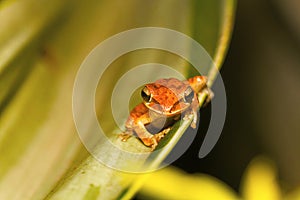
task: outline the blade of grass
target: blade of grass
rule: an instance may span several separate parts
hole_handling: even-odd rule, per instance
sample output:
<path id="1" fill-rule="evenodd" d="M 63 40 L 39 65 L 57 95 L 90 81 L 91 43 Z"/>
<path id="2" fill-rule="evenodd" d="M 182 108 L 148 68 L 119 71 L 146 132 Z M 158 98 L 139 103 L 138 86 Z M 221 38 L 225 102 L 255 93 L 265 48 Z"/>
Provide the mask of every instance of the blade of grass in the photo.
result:
<path id="1" fill-rule="evenodd" d="M 231 35 L 234 23 L 235 13 L 236 4 L 236 0 L 225 0 L 221 2 L 223 6 L 221 20 L 222 18 L 220 33 L 217 48 L 213 58 L 215 66 L 215 68 L 212 68 L 209 73 L 208 78 L 208 86 L 211 87 L 215 79 L 217 74 L 221 67 L 227 52 L 227 50 L 229 46 Z"/>

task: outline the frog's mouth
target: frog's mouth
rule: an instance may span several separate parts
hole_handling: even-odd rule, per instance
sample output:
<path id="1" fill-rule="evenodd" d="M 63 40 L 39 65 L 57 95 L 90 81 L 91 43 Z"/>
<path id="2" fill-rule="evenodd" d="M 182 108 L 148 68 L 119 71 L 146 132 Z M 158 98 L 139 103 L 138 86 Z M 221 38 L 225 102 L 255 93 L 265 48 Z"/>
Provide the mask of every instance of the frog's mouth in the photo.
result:
<path id="1" fill-rule="evenodd" d="M 144 105 L 150 110 L 156 113 L 170 117 L 174 116 L 179 115 L 184 112 L 190 107 L 190 103 L 184 102 L 178 102 L 172 106 L 170 107 L 164 107 L 158 103 L 157 103 L 153 101 L 151 102 L 144 102 Z"/>

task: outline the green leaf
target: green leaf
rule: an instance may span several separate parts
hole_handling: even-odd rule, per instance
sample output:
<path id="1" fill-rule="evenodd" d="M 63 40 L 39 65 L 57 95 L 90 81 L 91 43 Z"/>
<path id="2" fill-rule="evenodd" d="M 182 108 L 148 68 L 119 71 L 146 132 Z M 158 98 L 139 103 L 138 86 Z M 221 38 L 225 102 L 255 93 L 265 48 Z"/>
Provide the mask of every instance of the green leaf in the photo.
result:
<path id="1" fill-rule="evenodd" d="M 10 1 L 0 6 L 1 27 L 0 32 L 0 145 L 1 152 L 0 163 L 0 199 L 42 199 L 46 197 L 50 199 L 113 199 L 118 197 L 129 198 L 135 193 L 145 178 L 140 175 L 121 172 L 107 167 L 97 161 L 85 150 L 78 137 L 74 125 L 71 108 L 73 84 L 78 68 L 88 53 L 99 43 L 114 34 L 133 28 L 147 26 L 165 27 L 179 31 L 191 36 L 199 41 L 215 59 L 218 67 L 221 65 L 228 43 L 232 22 L 232 15 L 235 2 L 230 0 L 196 1 L 185 2 L 161 1 L 149 1 L 142 2 L 138 0 L 122 1 L 92 1 L 88 3 L 80 1 L 44 1 L 25 0 L 23 1 Z M 122 74 L 138 64 L 150 62 L 162 63 L 173 67 L 183 73 L 188 75 L 188 62 L 169 53 L 150 50 L 141 52 L 137 51 L 118 59 L 107 72 L 108 81 L 107 88 L 96 93 L 98 116 L 108 130 L 115 130 L 115 126 L 108 108 L 110 95 L 114 84 Z M 150 162 L 153 167 L 158 166 L 171 150 L 189 125 L 190 121 L 184 121 L 178 129 L 172 133 L 169 141 L 164 143 L 165 147 L 163 151 Z M 121 142 L 117 139 L 113 140 L 117 145 L 130 151 L 149 152 L 149 148 L 145 147 L 138 139 L 133 137 L 127 142 Z M 122 159 L 118 152 L 109 151 L 106 146 L 98 145 L 97 152 L 106 152 L 114 159 Z M 139 159 L 140 164 L 144 163 L 148 156 Z M 215 78 L 212 71 L 211 81 Z M 116 137 L 112 131 L 111 138 Z"/>

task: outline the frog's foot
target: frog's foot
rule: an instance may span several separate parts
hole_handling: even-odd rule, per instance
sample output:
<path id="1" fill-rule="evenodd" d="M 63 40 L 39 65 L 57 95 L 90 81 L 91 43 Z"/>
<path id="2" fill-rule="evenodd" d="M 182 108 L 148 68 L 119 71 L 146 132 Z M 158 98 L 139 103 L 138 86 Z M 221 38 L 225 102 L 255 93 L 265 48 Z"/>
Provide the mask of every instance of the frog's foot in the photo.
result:
<path id="1" fill-rule="evenodd" d="M 162 132 L 155 134 L 154 137 L 158 143 L 163 137 L 164 137 L 166 133 L 165 134 L 162 130 Z"/>
<path id="2" fill-rule="evenodd" d="M 185 115 L 183 119 L 186 120 L 194 119 L 192 121 L 192 122 L 190 126 L 194 129 L 196 128 L 197 124 L 198 117 L 197 112 L 197 110 L 193 110 L 192 112 Z"/>
<path id="3" fill-rule="evenodd" d="M 132 136 L 132 133 L 128 132 L 126 132 L 119 134 L 119 136 L 118 137 L 122 140 L 120 141 L 126 142 L 128 139 L 129 138 Z"/>
<path id="4" fill-rule="evenodd" d="M 151 151 L 154 151 L 160 141 L 171 129 L 169 126 L 168 128 L 167 128 L 160 132 L 156 134 L 151 137 L 151 141 L 153 142 L 151 146 Z"/>
<path id="5" fill-rule="evenodd" d="M 162 131 L 156 134 L 151 136 L 152 137 L 145 138 L 141 138 L 141 139 L 145 145 L 151 147 L 151 151 L 154 151 L 158 144 L 161 139 L 169 132 L 171 128 L 167 128 Z"/>
<path id="6" fill-rule="evenodd" d="M 193 114 L 193 120 L 190 126 L 194 129 L 196 129 L 197 125 L 198 115 L 197 111 L 193 110 L 192 112 Z"/>
<path id="7" fill-rule="evenodd" d="M 196 122 L 193 121 L 190 126 L 194 129 L 196 129 L 197 124 L 196 126 Z"/>
<path id="8" fill-rule="evenodd" d="M 158 144 L 158 142 L 155 136 L 154 135 L 150 136 L 152 137 L 140 138 L 145 145 L 149 147 L 151 147 L 151 151 L 153 151 L 156 147 Z"/>
<path id="9" fill-rule="evenodd" d="M 154 135 L 151 139 L 152 139 L 153 143 L 151 146 L 151 151 L 154 151 L 158 144 L 158 142 L 156 138 L 155 137 Z"/>
<path id="10" fill-rule="evenodd" d="M 156 136 L 156 139 L 158 142 L 172 129 L 169 127 L 167 128 L 166 128 L 160 132 L 154 135 L 155 138 Z"/>

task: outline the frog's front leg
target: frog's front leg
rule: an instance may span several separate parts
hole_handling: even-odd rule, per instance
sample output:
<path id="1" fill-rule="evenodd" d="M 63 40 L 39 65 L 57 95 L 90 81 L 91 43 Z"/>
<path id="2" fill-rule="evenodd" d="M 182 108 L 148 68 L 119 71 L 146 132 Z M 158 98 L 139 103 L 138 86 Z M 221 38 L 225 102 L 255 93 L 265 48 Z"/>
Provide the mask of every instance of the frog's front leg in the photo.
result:
<path id="1" fill-rule="evenodd" d="M 193 120 L 191 124 L 191 126 L 194 130 L 196 128 L 198 119 L 198 115 L 199 103 L 197 96 L 197 94 L 195 94 L 194 97 L 194 99 L 191 106 L 191 113 L 193 116 Z"/>
<path id="2" fill-rule="evenodd" d="M 148 131 L 145 126 L 146 124 L 150 124 L 152 122 L 151 118 L 149 114 L 149 110 L 143 103 L 138 105 L 131 111 L 129 118 L 128 118 L 125 127 L 126 125 L 126 131 L 120 135 L 122 141 L 125 141 L 135 133 L 137 134 L 137 135 L 142 141 L 146 146 L 149 146 L 154 150 L 158 143 L 161 137 L 156 137 L 149 132 Z"/>
<path id="3" fill-rule="evenodd" d="M 132 122 L 131 127 L 132 125 L 132 130 L 129 132 L 124 134 L 129 136 L 130 137 L 134 131 L 140 139 L 146 146 L 151 147 L 151 151 L 153 151 L 156 147 L 157 146 L 159 141 L 169 132 L 170 128 L 166 128 L 160 132 L 156 134 L 152 134 L 146 129 L 145 124 L 147 124 L 151 123 L 151 119 L 145 116 L 144 116 L 143 120 L 139 120 L 141 119 Z M 121 141 L 125 141 L 127 140 L 123 140 Z M 129 131 L 128 128 L 127 131 Z"/>
<path id="4" fill-rule="evenodd" d="M 204 106 L 205 106 L 213 99 L 214 95 L 214 94 L 210 88 L 208 87 L 207 87 L 200 93 L 205 93 L 207 95 L 205 99 L 205 101 L 203 105 Z"/>

